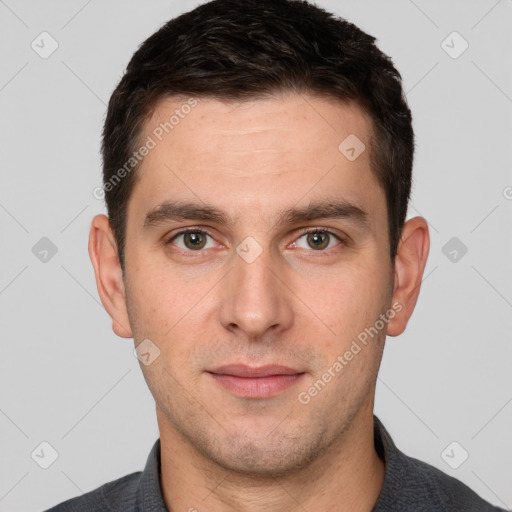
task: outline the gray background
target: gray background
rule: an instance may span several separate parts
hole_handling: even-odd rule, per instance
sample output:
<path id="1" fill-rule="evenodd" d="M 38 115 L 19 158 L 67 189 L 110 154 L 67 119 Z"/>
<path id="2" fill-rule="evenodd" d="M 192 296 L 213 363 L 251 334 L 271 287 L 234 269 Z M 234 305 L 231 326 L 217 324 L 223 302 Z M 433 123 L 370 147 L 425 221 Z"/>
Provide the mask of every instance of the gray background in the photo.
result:
<path id="1" fill-rule="evenodd" d="M 141 468 L 158 433 L 153 402 L 133 353 L 133 341 L 115 337 L 110 321 L 99 300 L 87 251 L 88 230 L 92 216 L 105 210 L 91 192 L 101 183 L 99 149 L 101 127 L 108 98 L 136 47 L 170 17 L 196 6 L 198 2 L 172 1 L 39 1 L 0 0 L 0 101 L 1 159 L 0 218 L 2 238 L 0 269 L 1 354 L 0 359 L 0 511 L 37 511 Z M 380 48 L 392 56 L 403 77 L 417 136 L 415 180 L 410 216 L 421 214 L 430 222 L 432 246 L 418 307 L 404 336 L 388 339 L 376 396 L 376 411 L 402 450 L 462 480 L 484 498 L 502 507 L 512 508 L 512 390 L 510 374 L 512 318 L 511 245 L 512 183 L 511 167 L 512 115 L 512 58 L 512 0 L 434 1 L 419 0 L 361 1 L 319 1 L 378 38 Z M 32 41 L 49 50 L 51 41 L 38 35 L 45 30 L 58 42 L 58 49 L 45 60 L 31 48 Z M 58 250 L 43 261 L 39 239 L 48 237 Z M 59 456 L 47 470 L 38 465 L 51 462 L 49 450 L 39 446 L 45 440 L 57 450 Z M 457 470 L 449 467 L 461 459 L 464 449 L 470 456 Z M 458 31 L 470 47 L 460 55 L 464 42 L 450 33 Z"/>

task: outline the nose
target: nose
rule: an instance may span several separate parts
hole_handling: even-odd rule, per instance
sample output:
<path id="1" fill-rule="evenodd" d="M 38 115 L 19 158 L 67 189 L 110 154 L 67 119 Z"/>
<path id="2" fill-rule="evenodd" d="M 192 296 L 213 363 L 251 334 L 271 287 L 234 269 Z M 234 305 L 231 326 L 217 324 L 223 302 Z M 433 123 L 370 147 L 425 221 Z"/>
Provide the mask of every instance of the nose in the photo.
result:
<path id="1" fill-rule="evenodd" d="M 262 338 L 268 331 L 273 331 L 275 336 L 278 332 L 290 328 L 293 322 L 292 293 L 285 283 L 286 279 L 276 262 L 271 261 L 270 251 L 266 249 L 253 261 L 247 260 L 237 254 L 234 258 L 234 266 L 227 276 L 222 293 L 220 313 L 220 321 L 223 327 L 231 332 L 244 335 L 249 338 L 255 339 Z"/>

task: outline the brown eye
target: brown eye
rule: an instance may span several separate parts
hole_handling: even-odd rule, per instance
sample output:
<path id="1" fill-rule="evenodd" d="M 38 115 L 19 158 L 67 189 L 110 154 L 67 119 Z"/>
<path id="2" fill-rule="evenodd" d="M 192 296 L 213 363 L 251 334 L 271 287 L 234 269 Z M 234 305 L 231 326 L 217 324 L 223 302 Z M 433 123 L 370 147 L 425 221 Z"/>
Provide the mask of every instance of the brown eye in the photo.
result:
<path id="1" fill-rule="evenodd" d="M 319 231 L 314 231 L 305 233 L 297 239 L 294 246 L 306 249 L 312 249 L 316 251 L 322 251 L 326 249 L 334 247 L 340 243 L 340 239 L 334 234 L 328 231 L 317 230 Z"/>
<path id="2" fill-rule="evenodd" d="M 329 244 L 330 238 L 327 233 L 318 233 L 309 233 L 307 236 L 307 241 L 310 247 L 317 250 L 325 249 Z"/>
<path id="3" fill-rule="evenodd" d="M 184 242 L 187 248 L 194 250 L 197 249 L 203 249 L 206 244 L 206 238 L 203 233 L 195 232 L 190 232 L 185 234 L 184 235 Z"/>
<path id="4" fill-rule="evenodd" d="M 199 230 L 186 230 L 188 231 L 183 231 L 175 235 L 168 243 L 176 246 L 183 250 L 192 251 L 199 251 L 206 248 L 210 248 L 216 246 L 211 236 L 206 232 Z"/>

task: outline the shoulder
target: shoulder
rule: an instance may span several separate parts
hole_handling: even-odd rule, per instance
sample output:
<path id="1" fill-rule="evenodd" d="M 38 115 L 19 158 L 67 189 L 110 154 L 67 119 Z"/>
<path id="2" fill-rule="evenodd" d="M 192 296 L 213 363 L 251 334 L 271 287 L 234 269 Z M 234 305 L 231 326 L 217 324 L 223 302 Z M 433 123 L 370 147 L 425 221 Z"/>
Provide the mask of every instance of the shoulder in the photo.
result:
<path id="1" fill-rule="evenodd" d="M 374 416 L 374 437 L 376 450 L 385 462 L 386 468 L 384 483 L 380 495 L 372 512 L 396 512 L 413 510 L 417 512 L 499 512 L 503 510 L 492 505 L 484 500 L 466 485 L 427 463 L 406 455 L 396 447 L 391 437 L 377 417 Z"/>
<path id="2" fill-rule="evenodd" d="M 462 482 L 448 475 L 436 468 L 422 461 L 402 454 L 404 471 L 409 476 L 403 479 L 403 499 L 408 502 L 416 502 L 419 506 L 414 510 L 428 512 L 432 511 L 461 512 L 497 512 L 501 510 L 487 502 Z"/>
<path id="3" fill-rule="evenodd" d="M 162 495 L 159 481 L 160 477 L 160 439 L 157 439 L 153 445 L 146 462 L 144 470 L 132 473 L 110 482 L 80 496 L 63 502 L 45 512 L 136 512 L 144 506 L 150 506 L 150 510 L 165 512 L 167 511 Z"/>
<path id="4" fill-rule="evenodd" d="M 93 512 L 103 511 L 107 512 L 127 511 L 133 508 L 136 500 L 136 493 L 140 479 L 141 472 L 135 472 L 101 486 L 80 496 L 67 500 L 47 510 L 46 512 Z"/>

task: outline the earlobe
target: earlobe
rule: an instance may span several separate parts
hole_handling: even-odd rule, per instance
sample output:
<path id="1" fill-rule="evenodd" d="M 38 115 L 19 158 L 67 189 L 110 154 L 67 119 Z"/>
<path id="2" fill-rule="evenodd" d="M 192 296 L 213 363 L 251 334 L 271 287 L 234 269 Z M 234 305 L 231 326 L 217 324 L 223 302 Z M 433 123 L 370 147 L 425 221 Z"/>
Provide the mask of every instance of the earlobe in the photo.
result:
<path id="1" fill-rule="evenodd" d="M 395 260 L 394 270 L 395 274 L 394 290 L 392 304 L 398 303 L 402 308 L 388 324 L 387 335 L 395 337 L 404 331 L 415 307 L 419 293 L 429 250 L 429 234 L 427 222 L 421 217 L 416 217 L 407 221 L 404 225 Z"/>
<path id="2" fill-rule="evenodd" d="M 102 303 L 112 319 L 112 328 L 119 337 L 129 338 L 134 337 L 129 322 L 126 304 L 125 288 L 118 256 L 115 239 L 107 215 L 96 215 L 91 223 L 88 248 L 91 261 L 94 269 L 97 288 Z"/>

